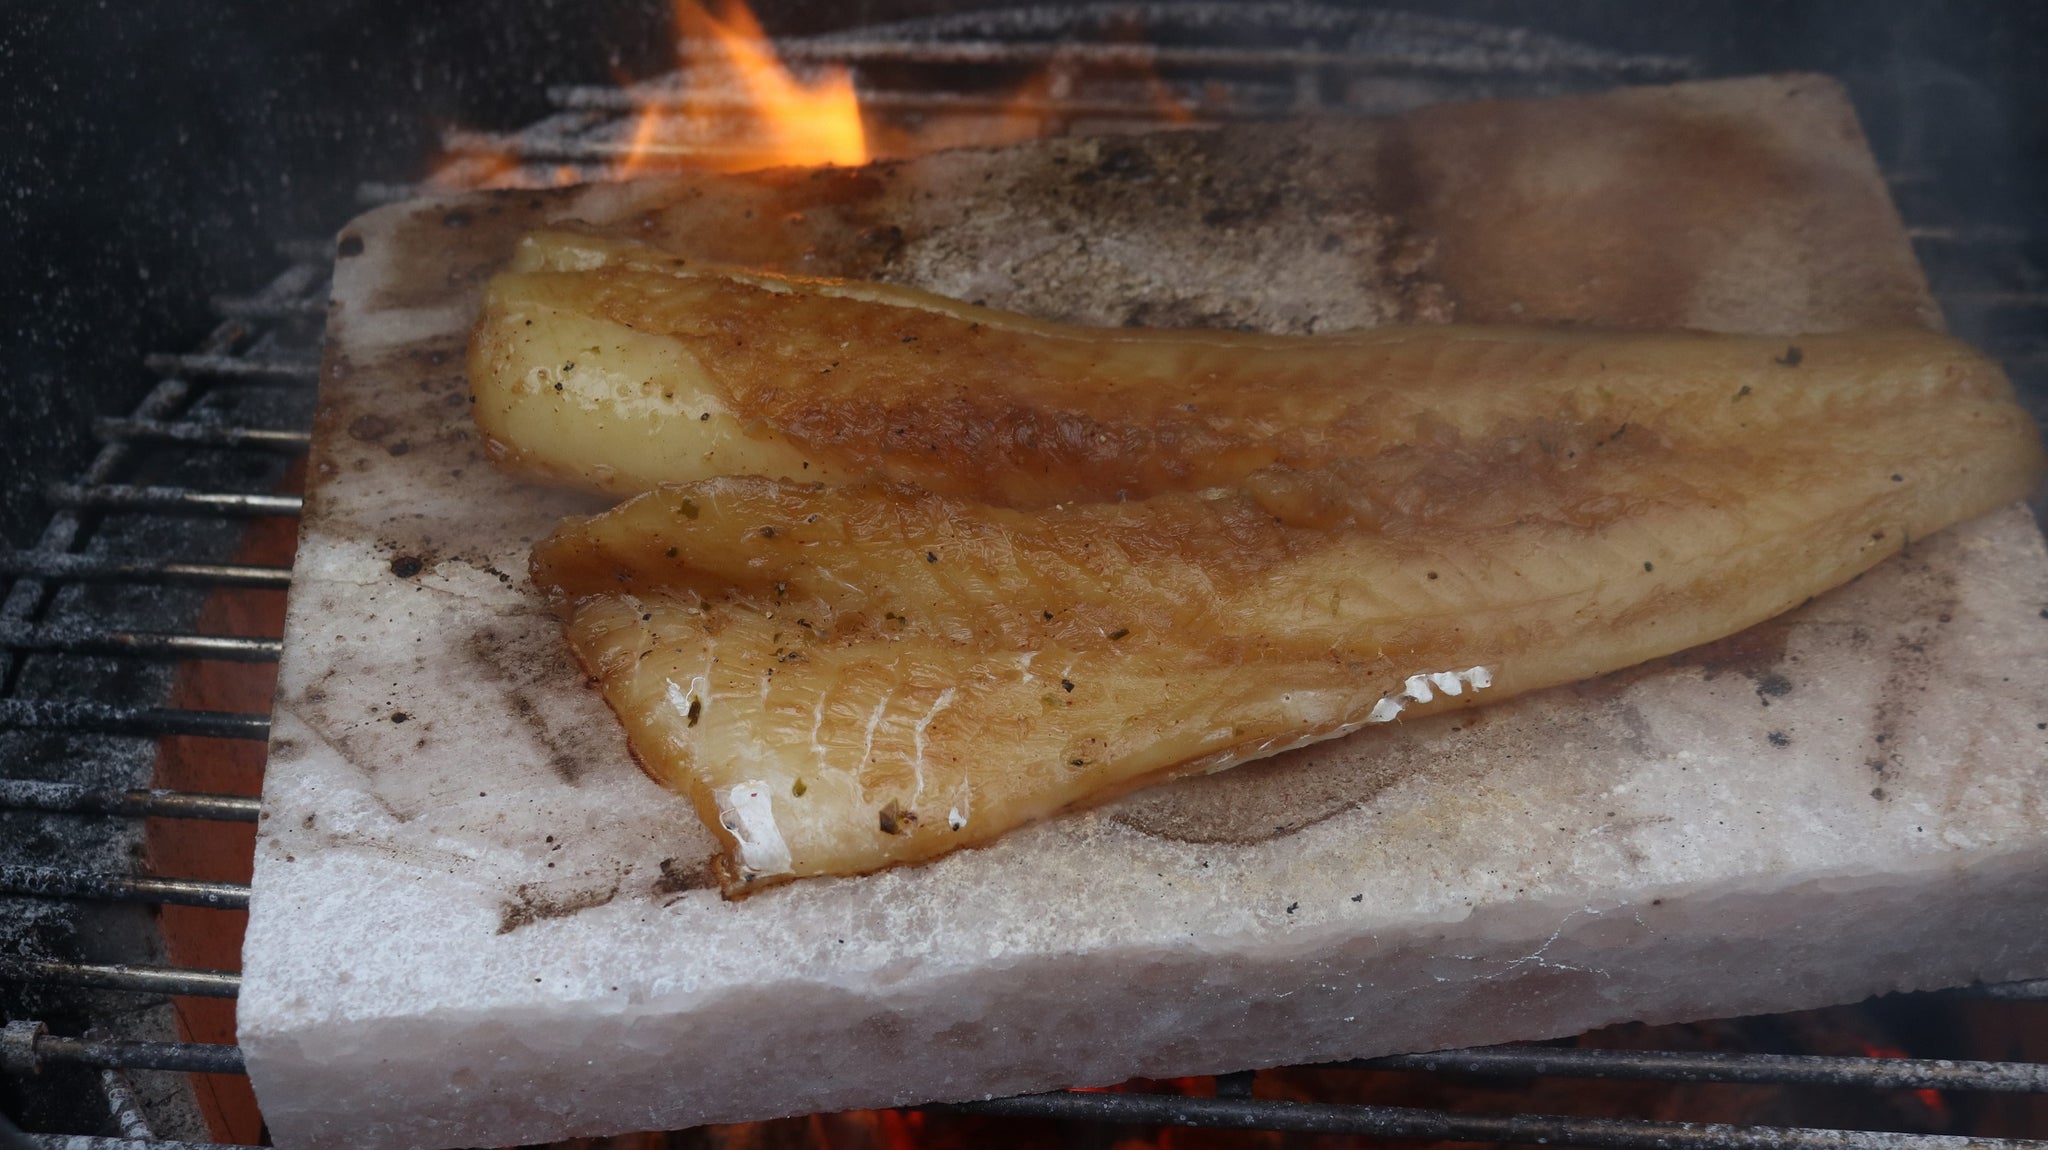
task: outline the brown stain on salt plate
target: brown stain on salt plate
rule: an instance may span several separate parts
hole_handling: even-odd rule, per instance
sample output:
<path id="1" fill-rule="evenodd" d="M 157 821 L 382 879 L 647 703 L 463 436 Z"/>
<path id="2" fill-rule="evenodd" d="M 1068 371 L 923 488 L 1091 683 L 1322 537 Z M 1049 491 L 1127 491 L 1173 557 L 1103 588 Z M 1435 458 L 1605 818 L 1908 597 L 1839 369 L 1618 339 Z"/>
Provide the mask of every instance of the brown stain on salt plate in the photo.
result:
<path id="1" fill-rule="evenodd" d="M 1805 75 L 1789 79 L 1769 128 L 1761 133 L 1754 113 L 1715 109 L 1690 100 L 1686 88 L 1648 88 L 1538 102 L 1499 101 L 1434 106 L 1390 122 L 1377 179 L 1399 211 L 1438 243 L 1427 270 L 1451 287 L 1464 323 L 1562 322 L 1638 328 L 1698 327 L 1757 332 L 1784 330 L 1784 299 L 1798 298 L 1803 331 L 1942 326 L 1920 268 L 1880 182 L 1870 179 L 1868 150 L 1835 80 Z M 1892 244 L 1872 246 L 1873 236 L 1897 237 Z M 1712 179 L 1700 178 L 1701 163 L 1711 163 Z"/>

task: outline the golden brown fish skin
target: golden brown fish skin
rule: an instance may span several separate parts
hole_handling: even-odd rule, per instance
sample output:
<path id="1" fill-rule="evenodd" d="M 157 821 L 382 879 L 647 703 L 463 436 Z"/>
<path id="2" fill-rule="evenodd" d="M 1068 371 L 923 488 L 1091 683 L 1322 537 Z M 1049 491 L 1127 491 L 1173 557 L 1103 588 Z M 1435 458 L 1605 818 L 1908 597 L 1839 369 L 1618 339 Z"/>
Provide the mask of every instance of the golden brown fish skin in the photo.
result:
<path id="1" fill-rule="evenodd" d="M 1869 365 L 1882 353 L 1841 342 L 1779 369 L 1766 388 L 1699 374 L 1621 389 L 1596 376 L 1530 417 L 1512 394 L 1463 400 L 1507 411 L 1470 436 L 1443 418 L 1379 453 L 1307 469 L 1266 468 L 1233 488 L 1017 510 L 891 484 L 839 488 L 724 478 L 650 492 L 604 515 L 568 524 L 535 550 L 534 567 L 650 774 L 691 795 L 721 840 L 730 896 L 807 874 L 850 874 L 935 857 L 1076 804 L 1353 730 L 1380 715 L 1419 674 L 1487 671 L 1399 710 L 1403 717 L 1584 678 L 1725 636 L 1854 576 L 1912 539 L 2028 494 L 2042 471 L 2039 438 L 1995 368 L 1968 354 L 1888 372 Z M 758 809 L 734 806 L 737 786 Z"/>
<path id="2" fill-rule="evenodd" d="M 1801 386 L 1817 376 L 1843 386 L 1860 380 L 1989 396 L 2006 386 L 1996 367 L 1968 347 L 1931 332 L 1901 331 L 1783 338 L 1441 327 L 1288 337 L 1222 332 L 1095 329 L 1042 322 L 888 285 L 781 277 L 697 266 L 634 246 L 557 234 L 532 237 L 514 271 L 494 282 L 471 348 L 477 418 L 501 463 L 532 476 L 622 494 L 730 473 L 847 483 L 880 478 L 1004 507 L 1125 498 L 1236 483 L 1268 466 L 1303 469 L 1457 436 L 1473 441 L 1560 418 L 1589 420 L 1601 392 L 1631 397 L 1601 418 L 1664 427 L 1664 434 L 1714 436 L 1749 422 L 1772 423 L 1839 394 Z M 579 381 L 614 345 L 593 334 L 588 356 L 531 346 L 534 316 L 574 317 L 645 351 L 629 362 L 648 367 L 578 393 Z M 695 406 L 664 407 L 680 375 Z M 586 432 L 588 445 L 565 450 L 562 439 Z M 1711 381 L 1708 387 L 1669 387 L 1682 377 Z M 572 360 L 576 369 L 548 383 L 541 379 Z"/>

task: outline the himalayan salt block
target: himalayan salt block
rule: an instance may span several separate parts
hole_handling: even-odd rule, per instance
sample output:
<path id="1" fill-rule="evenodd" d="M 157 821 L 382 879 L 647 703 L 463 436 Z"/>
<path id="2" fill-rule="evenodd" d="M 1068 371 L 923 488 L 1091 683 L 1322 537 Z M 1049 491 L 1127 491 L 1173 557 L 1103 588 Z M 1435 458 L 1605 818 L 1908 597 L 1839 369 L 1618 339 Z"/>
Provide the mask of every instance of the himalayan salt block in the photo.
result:
<path id="1" fill-rule="evenodd" d="M 590 498 L 526 487 L 489 468 L 467 419 L 461 352 L 481 284 L 524 228 L 572 219 L 617 226 L 704 258 L 894 280 L 1059 319 L 1307 330 L 1398 322 L 1559 322 L 1789 332 L 1939 321 L 1847 102 L 1832 81 L 1798 75 L 1426 109 L 1396 120 L 1042 142 L 831 172 L 689 177 L 592 189 L 460 196 L 373 211 L 344 231 L 274 724 L 239 1018 L 248 1068 L 279 1147 L 415 1147 L 514 1143 L 1556 1036 L 1619 1020 L 1663 1021 L 1812 1007 L 1879 993 L 2048 974 L 2048 554 L 2022 507 L 1944 532 L 1790 615 L 1679 657 L 1465 714 L 1400 723 L 1062 817 L 920 868 L 793 884 L 735 904 L 718 898 L 704 866 L 714 846 L 685 801 L 642 777 L 524 575 L 528 545 Z"/>

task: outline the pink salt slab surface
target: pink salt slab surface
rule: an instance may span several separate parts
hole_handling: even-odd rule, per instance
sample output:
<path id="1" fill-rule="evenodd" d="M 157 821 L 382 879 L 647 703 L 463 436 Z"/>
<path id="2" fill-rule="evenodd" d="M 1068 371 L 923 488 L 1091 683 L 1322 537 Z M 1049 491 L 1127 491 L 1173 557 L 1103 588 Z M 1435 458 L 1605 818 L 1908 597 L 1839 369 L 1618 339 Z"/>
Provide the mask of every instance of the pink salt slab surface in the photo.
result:
<path id="1" fill-rule="evenodd" d="M 794 884 L 733 904 L 705 885 L 711 842 L 684 801 L 645 779 L 524 578 L 528 544 L 590 500 L 526 487 L 489 469 L 467 424 L 461 350 L 481 282 L 524 226 L 581 218 L 718 258 L 897 280 L 1060 318 L 1308 329 L 1403 321 L 1560 321 L 1786 332 L 1939 321 L 1840 89 L 1815 77 L 1771 77 L 1518 104 L 1445 106 L 1393 121 L 1052 143 L 941 155 L 847 173 L 705 178 L 537 195 L 468 196 L 378 210 L 343 233 L 307 510 L 287 626 L 240 1007 L 240 1037 L 271 1132 L 283 1147 L 501 1144 L 1552 1036 L 1622 1019 L 1667 1020 L 1811 1007 L 1883 992 L 2048 974 L 2048 556 L 2024 507 L 1945 532 L 1792 614 L 1712 646 L 1600 680 L 1463 714 L 1396 725 L 1063 817 L 921 868 Z"/>

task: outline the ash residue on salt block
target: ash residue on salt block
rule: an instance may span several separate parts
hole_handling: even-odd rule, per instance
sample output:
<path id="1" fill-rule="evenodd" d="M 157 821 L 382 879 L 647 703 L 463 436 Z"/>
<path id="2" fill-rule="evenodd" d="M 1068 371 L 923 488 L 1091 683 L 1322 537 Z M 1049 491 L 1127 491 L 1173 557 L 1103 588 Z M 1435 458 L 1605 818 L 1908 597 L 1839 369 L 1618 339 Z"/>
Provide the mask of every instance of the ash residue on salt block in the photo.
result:
<path id="1" fill-rule="evenodd" d="M 1549 321 L 1785 332 L 1935 322 L 1936 313 L 1841 90 L 1823 78 L 1779 77 L 1426 110 L 1396 121 L 1040 143 L 833 172 L 685 178 L 590 190 L 469 196 L 372 212 L 344 231 L 301 549 L 287 628 L 240 1009 L 240 1038 L 272 1133 L 281 1147 L 499 1144 L 1550 1036 L 1622 1019 L 1664 1020 L 1810 1007 L 1884 991 L 2048 975 L 2048 558 L 2023 508 L 1953 529 L 1765 628 L 1654 665 L 1455 717 L 1398 724 L 1052 821 L 931 865 L 720 900 L 701 869 L 712 845 L 685 802 L 642 777 L 523 575 L 528 545 L 588 498 L 526 488 L 491 471 L 468 423 L 460 356 L 480 285 L 524 227 L 571 219 L 625 229 L 703 258 L 889 279 L 1066 318 L 1312 330 L 1383 322 Z"/>

